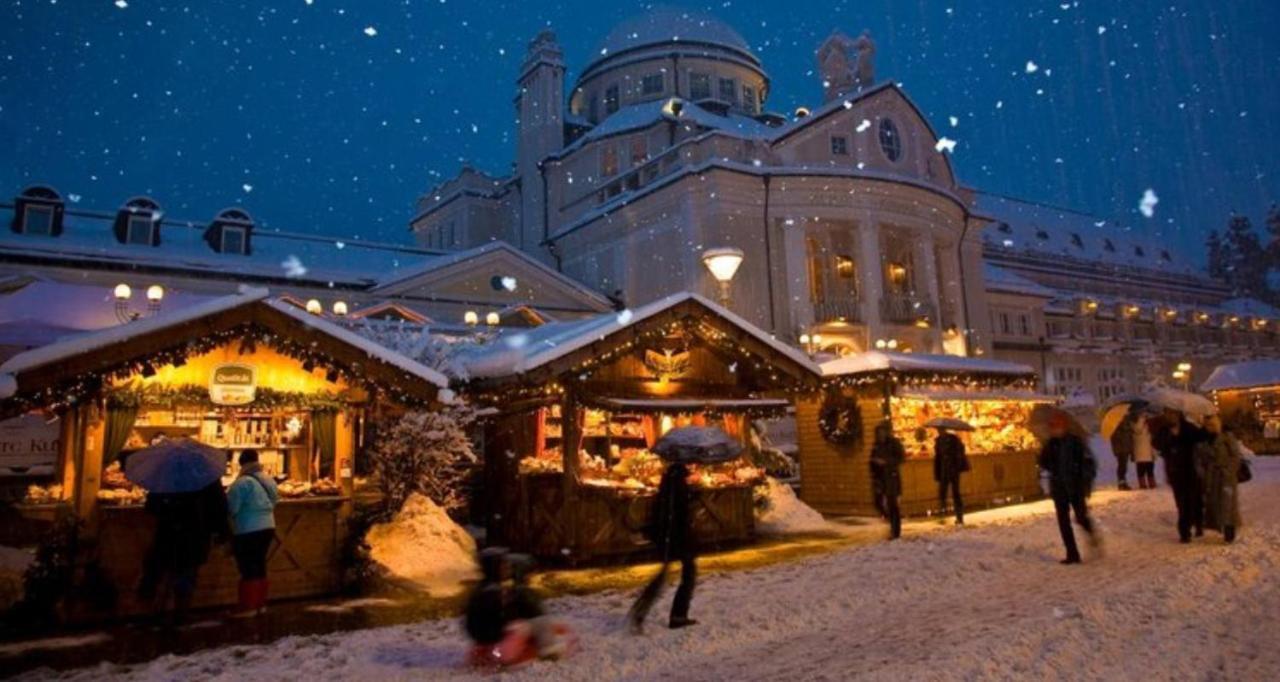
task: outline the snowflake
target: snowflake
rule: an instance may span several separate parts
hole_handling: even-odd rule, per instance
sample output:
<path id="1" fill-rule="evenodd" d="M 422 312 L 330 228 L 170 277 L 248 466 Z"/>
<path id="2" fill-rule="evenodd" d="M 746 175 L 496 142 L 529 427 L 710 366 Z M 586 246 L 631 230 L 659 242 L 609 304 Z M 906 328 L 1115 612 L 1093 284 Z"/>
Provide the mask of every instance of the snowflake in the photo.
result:
<path id="1" fill-rule="evenodd" d="M 939 152 L 944 152 L 953 153 L 956 145 L 956 141 L 944 136 L 939 138 L 935 146 L 935 150 Z"/>
<path id="2" fill-rule="evenodd" d="M 120 9 L 124 9 L 128 7 L 128 2 L 125 0 L 115 0 L 114 5 Z"/>
<path id="3" fill-rule="evenodd" d="M 281 264 L 286 276 L 290 278 L 299 278 L 303 276 L 307 273 L 307 269 L 296 255 L 289 255 Z"/>
<path id="4" fill-rule="evenodd" d="M 870 128 L 871 122 L 867 119 L 863 119 L 856 128 L 855 131 L 859 133 L 863 132 Z"/>
<path id="5" fill-rule="evenodd" d="M 1034 61 L 1028 60 L 1025 66 L 1025 73 L 1030 74 L 1035 73 L 1039 68 L 1037 64 Z"/>
<path id="6" fill-rule="evenodd" d="M 629 309 L 624 309 L 617 314 L 616 318 L 618 323 L 624 325 L 628 324 L 633 318 L 633 312 Z"/>
<path id="7" fill-rule="evenodd" d="M 1147 188 L 1144 192 L 1139 204 L 1139 210 L 1142 215 L 1147 218 L 1152 218 L 1155 212 L 1155 208 L 1160 200 L 1152 188 Z"/>
<path id="8" fill-rule="evenodd" d="M 377 30 L 372 26 L 367 26 L 363 31 L 366 36 L 373 37 L 377 35 Z"/>
<path id="9" fill-rule="evenodd" d="M 242 188 L 245 193 L 249 193 L 253 191 L 253 187 L 251 184 L 245 183 L 246 184 L 242 184 Z"/>

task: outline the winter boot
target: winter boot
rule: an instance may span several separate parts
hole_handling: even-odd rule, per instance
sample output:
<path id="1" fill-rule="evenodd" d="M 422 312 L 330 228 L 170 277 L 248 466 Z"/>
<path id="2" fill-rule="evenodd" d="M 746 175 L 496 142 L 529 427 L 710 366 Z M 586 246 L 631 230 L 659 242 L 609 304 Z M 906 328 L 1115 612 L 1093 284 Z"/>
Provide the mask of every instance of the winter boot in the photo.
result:
<path id="1" fill-rule="evenodd" d="M 1224 527 L 1223 534 L 1225 542 L 1230 543 L 1234 541 L 1236 533 L 1234 525 L 1229 525 Z"/>
<path id="2" fill-rule="evenodd" d="M 254 615 L 256 608 L 254 604 L 255 590 L 255 581 L 242 579 L 238 585 L 238 602 L 236 611 L 232 613 L 232 617 L 239 618 L 250 617 Z"/>
<path id="3" fill-rule="evenodd" d="M 254 596 L 254 607 L 257 615 L 262 615 L 266 613 L 269 587 L 269 582 L 267 578 L 263 578 L 255 580 L 256 586 Z"/>
<path id="4" fill-rule="evenodd" d="M 1129 491 L 1132 489 L 1129 485 L 1126 480 L 1121 480 L 1118 484 L 1118 490 L 1125 491 Z"/>

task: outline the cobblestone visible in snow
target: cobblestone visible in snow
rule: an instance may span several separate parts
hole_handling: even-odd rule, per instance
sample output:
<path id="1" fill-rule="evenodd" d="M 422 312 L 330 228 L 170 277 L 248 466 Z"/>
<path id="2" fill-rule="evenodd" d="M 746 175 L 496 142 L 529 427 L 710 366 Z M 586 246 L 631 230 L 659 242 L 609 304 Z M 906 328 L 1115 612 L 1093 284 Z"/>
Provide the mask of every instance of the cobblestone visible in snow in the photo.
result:
<path id="1" fill-rule="evenodd" d="M 1212 535 L 1188 545 L 1178 545 L 1169 489 L 1095 494 L 1098 518 L 1106 532 L 1106 555 L 1087 554 L 1081 566 L 1059 566 L 1061 548 L 1048 502 L 968 514 L 966 529 L 915 522 L 905 528 L 905 539 L 751 571 L 710 576 L 699 588 L 692 610 L 700 625 L 675 632 L 655 627 L 642 637 L 626 635 L 622 620 L 634 593 L 612 592 L 553 600 L 549 608 L 566 618 L 580 636 L 580 652 L 563 662 L 536 664 L 514 675 L 519 679 L 591 680 L 636 679 L 869 679 L 874 680 L 1069 679 L 1272 679 L 1280 664 L 1275 635 L 1280 616 L 1280 459 L 1259 459 L 1254 482 L 1241 486 L 1245 528 L 1234 546 Z M 272 679 L 441 679 L 473 676 L 460 665 L 466 645 L 456 620 L 445 620 L 317 637 L 292 637 L 264 647 L 235 647 L 181 657 L 167 656 L 131 669 L 105 665 L 63 676 L 75 680 Z"/>

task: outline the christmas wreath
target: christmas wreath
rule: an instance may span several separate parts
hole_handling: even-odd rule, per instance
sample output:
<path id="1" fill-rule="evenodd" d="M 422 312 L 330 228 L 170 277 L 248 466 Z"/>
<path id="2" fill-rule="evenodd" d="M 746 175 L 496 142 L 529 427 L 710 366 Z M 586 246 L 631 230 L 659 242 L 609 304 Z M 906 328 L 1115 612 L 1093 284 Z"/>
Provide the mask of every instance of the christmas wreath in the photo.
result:
<path id="1" fill-rule="evenodd" d="M 836 445 L 848 445 L 859 441 L 862 435 L 863 423 L 859 406 L 855 398 L 836 394 L 827 395 L 819 411 L 818 422 L 819 430 L 824 439 Z"/>

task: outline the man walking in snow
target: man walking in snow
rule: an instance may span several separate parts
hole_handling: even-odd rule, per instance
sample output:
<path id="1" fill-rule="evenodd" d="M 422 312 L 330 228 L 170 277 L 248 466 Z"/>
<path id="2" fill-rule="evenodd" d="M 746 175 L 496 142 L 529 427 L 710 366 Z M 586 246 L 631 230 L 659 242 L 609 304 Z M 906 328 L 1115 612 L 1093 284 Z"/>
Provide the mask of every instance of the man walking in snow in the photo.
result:
<path id="1" fill-rule="evenodd" d="M 1112 434 L 1110 440 L 1116 463 L 1117 486 L 1119 490 L 1131 490 L 1127 480 L 1128 465 L 1134 454 L 1135 442 L 1134 423 L 1138 416 L 1132 413 L 1125 416 Z"/>
<path id="2" fill-rule="evenodd" d="M 947 502 L 948 490 L 950 490 L 954 504 L 954 511 L 957 525 L 963 525 L 964 506 L 960 488 L 960 475 L 970 469 L 963 441 L 953 433 L 945 429 L 940 429 L 934 445 L 934 477 L 939 486 L 939 505 L 941 510 L 945 511 Z"/>
<path id="3" fill-rule="evenodd" d="M 901 534 L 901 517 L 899 503 L 902 488 L 900 468 L 905 456 L 905 450 L 900 440 L 893 435 L 891 423 L 886 421 L 876 425 L 874 443 L 871 454 L 870 463 L 876 507 L 889 520 L 891 532 L 890 539 L 898 539 Z"/>
<path id="4" fill-rule="evenodd" d="M 1191 540 L 1193 527 L 1197 536 L 1203 536 L 1203 507 L 1201 483 L 1196 466 L 1196 446 L 1209 438 L 1205 431 L 1187 421 L 1180 412 L 1166 409 L 1161 424 L 1152 438 L 1153 444 L 1165 462 L 1166 477 L 1173 491 L 1178 516 L 1177 525 L 1180 541 L 1188 544 Z"/>
<path id="5" fill-rule="evenodd" d="M 688 482 L 689 470 L 681 461 L 669 464 L 662 477 L 654 503 L 650 534 L 661 555 L 662 563 L 659 571 L 642 592 L 630 610 L 629 618 L 633 632 L 640 633 L 649 611 L 665 585 L 668 567 L 673 560 L 681 563 L 680 583 L 673 601 L 669 622 L 670 629 L 677 629 L 697 624 L 688 614 L 696 582 L 696 540 L 693 527 L 692 492 Z"/>
<path id="6" fill-rule="evenodd" d="M 1050 417 L 1049 426 L 1050 437 L 1044 446 L 1038 459 L 1039 467 L 1049 473 L 1051 495 L 1054 503 L 1059 529 L 1066 551 L 1066 558 L 1060 563 L 1067 564 L 1081 563 L 1081 557 L 1072 527 L 1070 515 L 1074 510 L 1075 520 L 1089 535 L 1091 544 L 1098 547 L 1098 535 L 1089 516 L 1086 501 L 1096 470 L 1096 466 L 1084 440 L 1069 430 L 1068 418 L 1059 412 Z"/>

